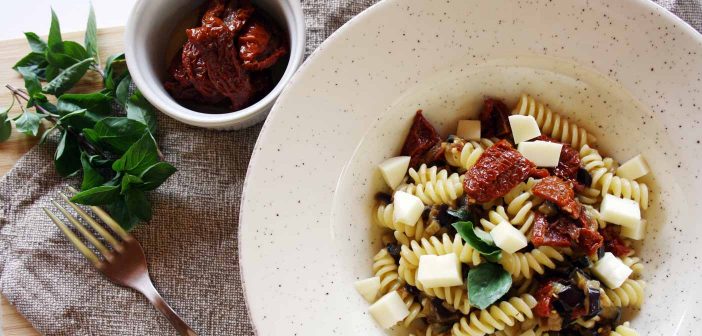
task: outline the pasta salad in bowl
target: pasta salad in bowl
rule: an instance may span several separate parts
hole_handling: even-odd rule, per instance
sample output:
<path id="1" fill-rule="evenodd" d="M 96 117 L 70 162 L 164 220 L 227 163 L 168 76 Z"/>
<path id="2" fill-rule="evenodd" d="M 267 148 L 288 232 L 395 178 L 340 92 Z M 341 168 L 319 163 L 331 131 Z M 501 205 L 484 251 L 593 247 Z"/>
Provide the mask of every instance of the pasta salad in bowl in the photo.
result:
<path id="1" fill-rule="evenodd" d="M 369 312 L 381 327 L 389 328 L 398 323 L 419 335 L 562 335 L 636 335 L 622 316 L 627 309 L 641 307 L 646 284 L 640 277 L 644 267 L 635 250 L 635 243 L 644 239 L 646 227 L 643 211 L 648 208 L 648 186 L 638 180 L 651 172 L 646 160 L 639 154 L 620 164 L 596 150 L 596 138 L 585 129 L 569 121 L 532 97 L 523 94 L 511 110 L 500 100 L 489 98 L 484 101 L 479 120 L 459 120 L 454 133 L 442 138 L 421 111 L 417 111 L 399 155 L 384 161 L 377 166 L 387 186 L 375 196 L 377 201 L 373 209 L 375 224 L 382 228 L 383 248 L 372 258 L 373 277 L 356 281 L 355 288 L 370 303 Z"/>

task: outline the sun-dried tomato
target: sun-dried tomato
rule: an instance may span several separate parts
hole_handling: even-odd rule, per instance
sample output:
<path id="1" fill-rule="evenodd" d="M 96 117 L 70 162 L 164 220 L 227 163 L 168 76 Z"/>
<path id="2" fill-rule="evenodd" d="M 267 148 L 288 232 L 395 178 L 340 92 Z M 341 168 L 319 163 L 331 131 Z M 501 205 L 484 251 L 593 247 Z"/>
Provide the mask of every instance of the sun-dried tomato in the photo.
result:
<path id="1" fill-rule="evenodd" d="M 610 252 L 619 257 L 625 256 L 631 252 L 631 249 L 625 245 L 623 241 L 620 237 L 619 229 L 614 226 L 610 225 L 601 231 L 602 235 L 604 238 L 604 243 L 605 251 Z"/>
<path id="2" fill-rule="evenodd" d="M 548 317 L 551 313 L 552 309 L 553 291 L 553 280 L 548 280 L 540 286 L 536 293 L 536 298 L 537 304 L 534 309 L 537 316 L 544 317 Z"/>
<path id="3" fill-rule="evenodd" d="M 532 193 L 536 196 L 550 201 L 558 206 L 562 210 L 568 213 L 572 217 L 576 219 L 579 218 L 581 211 L 581 205 L 575 201 L 575 194 L 573 188 L 573 183 L 569 181 L 565 181 L 558 177 L 554 176 L 550 176 L 543 179 L 532 188 Z"/>
<path id="4" fill-rule="evenodd" d="M 575 222 L 569 217 L 560 216 L 551 222 L 545 216 L 538 212 L 535 212 L 535 221 L 533 225 L 531 241 L 535 246 L 545 246 L 568 247 L 572 246 L 573 242 L 577 241 L 579 236 L 580 230 Z"/>
<path id="5" fill-rule="evenodd" d="M 506 138 L 511 134 L 511 128 L 508 119 L 510 112 L 506 105 L 502 101 L 495 99 L 489 98 L 485 100 L 483 108 L 480 114 L 481 126 L 481 136 L 485 138 L 493 138 L 491 137 Z"/>
<path id="6" fill-rule="evenodd" d="M 505 140 L 501 140 L 485 150 L 478 160 L 475 165 L 466 172 L 464 184 L 464 190 L 469 197 L 471 201 L 483 203 L 491 201 L 496 198 L 503 196 L 517 185 L 527 178 L 535 168 L 535 165 L 524 157 Z"/>
<path id="7" fill-rule="evenodd" d="M 440 136 L 428 120 L 423 115 L 421 109 L 416 112 L 412 126 L 405 140 L 403 147 L 400 155 L 411 156 L 410 166 L 415 167 L 419 164 L 424 154 L 434 146 L 440 144 L 441 140 Z"/>
<path id="8" fill-rule="evenodd" d="M 550 172 L 547 169 L 543 168 L 537 168 L 539 169 L 534 169 L 530 175 L 530 177 L 533 177 L 538 179 L 542 179 L 546 177 L 550 176 Z"/>
<path id="9" fill-rule="evenodd" d="M 587 255 L 592 255 L 602 246 L 603 242 L 603 238 L 597 231 L 589 229 L 580 229 L 580 233 L 578 241 L 578 247 L 584 251 L 585 251 Z"/>
<path id="10" fill-rule="evenodd" d="M 579 151 L 568 144 L 558 141 L 545 135 L 541 135 L 534 140 L 538 140 L 556 143 L 561 143 L 563 146 L 561 151 L 558 165 L 554 168 L 549 168 L 552 174 L 565 180 L 569 180 L 573 181 L 577 180 L 578 175 L 578 171 L 580 168 L 580 158 Z"/>
<path id="11" fill-rule="evenodd" d="M 262 70 L 270 67 L 278 61 L 278 60 L 287 53 L 286 40 L 281 38 L 282 34 L 278 30 L 276 26 L 271 24 L 268 19 L 260 15 L 256 15 L 249 21 L 238 39 L 239 49 L 239 58 L 242 60 L 244 68 L 251 70 Z"/>

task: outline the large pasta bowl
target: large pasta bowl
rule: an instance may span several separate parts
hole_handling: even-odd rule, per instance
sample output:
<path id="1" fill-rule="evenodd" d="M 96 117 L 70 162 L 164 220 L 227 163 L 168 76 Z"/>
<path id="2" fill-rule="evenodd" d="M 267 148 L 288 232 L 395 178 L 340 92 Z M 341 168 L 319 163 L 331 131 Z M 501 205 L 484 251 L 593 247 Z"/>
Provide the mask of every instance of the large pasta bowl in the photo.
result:
<path id="1" fill-rule="evenodd" d="M 259 335 L 385 335 L 367 312 L 368 305 L 354 289 L 353 282 L 372 275 L 372 257 L 381 247 L 380 234 L 372 219 L 373 194 L 384 187 L 376 164 L 398 153 L 416 110 L 420 109 L 444 136 L 454 131 L 458 119 L 476 118 L 485 96 L 502 97 L 508 105 L 515 105 L 521 93 L 530 94 L 596 137 L 600 152 L 622 161 L 641 152 L 648 160 L 653 171 L 644 181 L 650 189 L 647 235 L 639 251 L 645 263 L 645 303 L 631 322 L 643 335 L 695 335 L 702 315 L 702 273 L 696 271 L 701 256 L 702 227 L 697 223 L 702 205 L 699 200 L 702 139 L 699 129 L 702 118 L 702 36 L 678 18 L 649 1 L 566 0 L 556 1 L 460 1 L 385 0 L 368 9 L 338 30 L 307 60 L 277 101 L 256 145 L 244 187 L 239 232 L 242 279 L 252 322 Z"/>

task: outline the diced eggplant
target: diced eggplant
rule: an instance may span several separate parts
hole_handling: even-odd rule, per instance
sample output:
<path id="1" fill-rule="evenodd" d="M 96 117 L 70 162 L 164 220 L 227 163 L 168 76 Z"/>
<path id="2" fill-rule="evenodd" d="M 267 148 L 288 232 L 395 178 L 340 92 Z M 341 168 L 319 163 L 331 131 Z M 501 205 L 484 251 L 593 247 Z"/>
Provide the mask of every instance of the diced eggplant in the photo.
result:
<path id="1" fill-rule="evenodd" d="M 401 246 L 397 244 L 388 244 L 386 247 L 388 253 L 392 256 L 396 263 L 399 263 L 400 258 Z"/>
<path id="2" fill-rule="evenodd" d="M 460 319 L 460 315 L 456 312 L 451 311 L 444 306 L 443 300 L 434 297 L 431 301 L 429 312 L 427 314 L 426 318 L 428 323 L 432 324 L 436 323 L 443 324 L 455 323 Z"/>
<path id="3" fill-rule="evenodd" d="M 585 318 L 589 319 L 597 315 L 601 312 L 600 299 L 600 289 L 596 288 L 588 287 L 587 300 L 586 300 L 588 304 L 587 311 Z"/>
<path id="4" fill-rule="evenodd" d="M 578 169 L 576 177 L 576 180 L 580 183 L 586 186 L 590 186 L 592 183 L 592 178 L 588 171 L 582 167 Z"/>
<path id="5" fill-rule="evenodd" d="M 584 269 L 588 268 L 592 265 L 591 260 L 587 257 L 589 256 L 580 256 L 582 257 L 574 258 L 573 261 L 573 265 L 579 268 Z"/>
<path id="6" fill-rule="evenodd" d="M 389 194 L 381 192 L 379 192 L 375 194 L 375 198 L 376 200 L 385 204 L 393 203 L 392 202 L 392 196 Z"/>
<path id="7" fill-rule="evenodd" d="M 554 302 L 554 307 L 557 311 L 570 312 L 577 307 L 583 305 L 584 299 L 584 294 L 581 289 L 572 284 L 564 284 L 559 281 L 560 286 L 554 285 L 554 293 L 556 293 L 557 298 Z"/>

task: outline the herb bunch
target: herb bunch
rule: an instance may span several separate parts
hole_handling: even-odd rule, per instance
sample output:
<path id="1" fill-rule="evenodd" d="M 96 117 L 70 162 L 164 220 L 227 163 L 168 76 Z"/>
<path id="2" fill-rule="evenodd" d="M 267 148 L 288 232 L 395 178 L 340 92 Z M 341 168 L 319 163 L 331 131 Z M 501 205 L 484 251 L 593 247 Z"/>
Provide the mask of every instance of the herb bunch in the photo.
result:
<path id="1" fill-rule="evenodd" d="M 55 169 L 61 176 L 70 177 L 82 174 L 81 191 L 71 199 L 77 203 L 102 206 L 126 229 L 130 229 L 140 222 L 149 220 L 153 213 L 146 193 L 157 188 L 177 170 L 172 165 L 163 161 L 154 136 L 157 126 L 154 109 L 137 89 L 130 94 L 131 77 L 126 67 L 124 54 L 110 56 L 102 68 L 97 45 L 97 32 L 95 15 L 91 4 L 87 26 L 84 45 L 71 41 L 64 41 L 61 35 L 59 21 L 53 9 L 49 34 L 46 41 L 34 33 L 25 33 L 31 52 L 17 62 L 13 67 L 24 79 L 24 89 L 7 86 L 13 95 L 13 104 L 0 112 L 0 141 L 6 140 L 11 134 L 13 120 L 17 131 L 37 137 L 43 120 L 48 121 L 52 126 L 42 134 L 40 144 L 44 143 L 52 133 L 58 132 L 58 142 L 54 160 Z M 102 78 L 103 90 L 91 93 L 73 93 L 69 92 L 89 72 L 95 72 Z M 14 119 L 8 118 L 8 113 L 16 101 L 23 112 Z M 126 116 L 118 116 L 112 107 L 126 110 Z"/>

